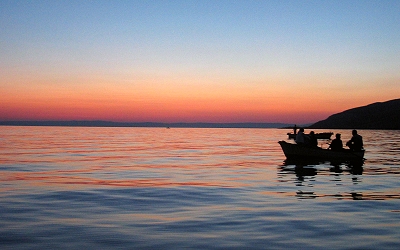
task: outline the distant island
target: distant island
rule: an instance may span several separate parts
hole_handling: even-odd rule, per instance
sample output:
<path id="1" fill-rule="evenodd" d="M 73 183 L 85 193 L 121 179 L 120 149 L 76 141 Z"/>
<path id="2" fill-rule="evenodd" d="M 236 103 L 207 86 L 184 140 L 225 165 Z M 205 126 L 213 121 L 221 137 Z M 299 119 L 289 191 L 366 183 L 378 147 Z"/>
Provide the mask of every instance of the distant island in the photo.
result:
<path id="1" fill-rule="evenodd" d="M 60 126 L 83 127 L 154 127 L 177 128 L 282 128 L 286 127 L 291 126 L 290 124 L 280 123 L 199 123 L 169 123 L 147 122 L 123 122 L 101 121 L 98 120 L 94 121 L 0 121 L 0 125 L 7 126 Z"/>
<path id="2" fill-rule="evenodd" d="M 320 129 L 370 129 L 393 130 L 400 130 L 400 99 L 395 99 L 390 101 L 373 103 L 368 105 L 354 108 L 329 116 L 327 119 L 317 122 L 307 128 Z"/>

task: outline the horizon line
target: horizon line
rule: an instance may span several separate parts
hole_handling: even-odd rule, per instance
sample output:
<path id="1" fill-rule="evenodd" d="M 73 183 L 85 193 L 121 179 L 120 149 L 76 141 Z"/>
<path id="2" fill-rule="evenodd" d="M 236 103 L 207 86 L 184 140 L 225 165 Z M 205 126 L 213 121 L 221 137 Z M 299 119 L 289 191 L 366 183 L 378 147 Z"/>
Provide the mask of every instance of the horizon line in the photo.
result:
<path id="1" fill-rule="evenodd" d="M 80 127 L 157 127 L 194 128 L 282 128 L 293 127 L 294 123 L 270 122 L 121 122 L 101 120 L 32 120 L 14 121 L 0 121 L 0 126 L 57 126 Z M 300 124 L 296 126 L 308 126 L 313 123 L 308 124 Z"/>

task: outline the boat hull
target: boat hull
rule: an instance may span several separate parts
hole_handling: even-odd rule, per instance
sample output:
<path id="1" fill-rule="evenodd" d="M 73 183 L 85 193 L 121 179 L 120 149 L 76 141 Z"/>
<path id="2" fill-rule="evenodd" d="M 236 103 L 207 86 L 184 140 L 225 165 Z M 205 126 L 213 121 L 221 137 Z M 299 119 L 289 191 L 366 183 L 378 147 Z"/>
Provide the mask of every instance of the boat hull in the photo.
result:
<path id="1" fill-rule="evenodd" d="M 324 149 L 317 147 L 314 148 L 285 142 L 286 141 L 278 141 L 287 159 L 315 159 L 338 160 L 362 160 L 364 156 L 365 150 L 355 152 L 355 151 L 346 150 L 340 151 L 333 151 L 328 149 Z"/>

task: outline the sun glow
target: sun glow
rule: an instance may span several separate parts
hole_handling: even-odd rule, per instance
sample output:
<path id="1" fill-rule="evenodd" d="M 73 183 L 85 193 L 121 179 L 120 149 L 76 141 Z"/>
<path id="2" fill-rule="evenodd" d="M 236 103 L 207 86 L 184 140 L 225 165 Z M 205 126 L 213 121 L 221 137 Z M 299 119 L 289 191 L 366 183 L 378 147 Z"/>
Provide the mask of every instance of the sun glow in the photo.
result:
<path id="1" fill-rule="evenodd" d="M 344 7 L 334 4 L 330 6 L 337 11 L 322 12 L 318 7 L 307 8 L 298 3 L 291 5 L 274 3 L 272 9 L 269 2 L 246 3 L 246 10 L 234 7 L 241 3 L 230 4 L 232 13 L 222 8 L 217 12 L 205 4 L 192 9 L 176 5 L 171 16 L 169 7 L 156 2 L 147 4 L 153 8 L 138 7 L 134 4 L 121 5 L 114 2 L 111 8 L 107 3 L 92 3 L 85 6 L 75 3 L 60 8 L 57 4 L 37 2 L 28 6 L 15 4 L 4 5 L 2 9 L 5 19 L 0 22 L 1 44 L 4 49 L 0 51 L 0 120 L 87 120 L 185 122 L 270 122 L 309 123 L 324 119 L 331 114 L 375 102 L 396 99 L 400 96 L 399 56 L 397 9 L 389 4 L 383 4 L 379 8 L 357 8 L 358 4 L 351 4 Z M 286 17 L 270 11 L 278 6 L 283 10 L 298 8 Z M 371 19 L 359 19 L 358 16 L 371 16 Z M 344 19 L 336 17 L 331 13 L 339 13 Z M 345 8 L 353 11 L 342 12 Z M 349 27 L 349 19 L 354 26 Z"/>

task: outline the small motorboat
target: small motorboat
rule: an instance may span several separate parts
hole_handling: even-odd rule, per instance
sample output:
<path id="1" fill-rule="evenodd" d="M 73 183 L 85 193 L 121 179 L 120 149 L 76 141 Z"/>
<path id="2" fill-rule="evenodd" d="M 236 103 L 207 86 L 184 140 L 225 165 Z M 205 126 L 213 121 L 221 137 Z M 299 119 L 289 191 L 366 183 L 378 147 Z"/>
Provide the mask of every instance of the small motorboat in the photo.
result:
<path id="1" fill-rule="evenodd" d="M 315 133 L 315 137 L 318 139 L 325 139 L 329 140 L 333 134 L 332 132 L 324 132 L 320 133 Z M 292 133 L 287 133 L 289 139 L 294 139 L 296 138 L 296 134 Z M 307 136 L 309 136 L 309 134 L 304 134 Z"/>
<path id="2" fill-rule="evenodd" d="M 338 160 L 344 161 L 349 160 L 363 160 L 364 156 L 365 150 L 357 151 L 353 151 L 346 149 L 341 150 L 343 151 L 333 151 L 329 149 L 325 149 L 318 147 L 312 147 L 301 145 L 290 143 L 283 141 L 278 141 L 287 159 L 315 159 Z"/>

